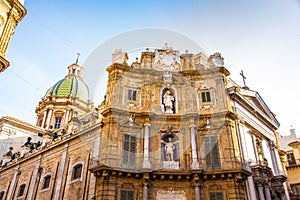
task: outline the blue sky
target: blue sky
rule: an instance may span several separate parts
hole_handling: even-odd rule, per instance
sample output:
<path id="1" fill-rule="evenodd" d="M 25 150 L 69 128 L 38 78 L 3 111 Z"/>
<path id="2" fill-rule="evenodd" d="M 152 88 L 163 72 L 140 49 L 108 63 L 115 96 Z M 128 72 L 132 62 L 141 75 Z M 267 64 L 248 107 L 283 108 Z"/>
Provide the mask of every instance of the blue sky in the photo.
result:
<path id="1" fill-rule="evenodd" d="M 231 76 L 237 83 L 242 84 L 239 73 L 242 69 L 247 77 L 246 82 L 250 89 L 257 90 L 277 117 L 281 124 L 280 133 L 287 133 L 292 125 L 300 134 L 300 119 L 298 115 L 300 108 L 298 104 L 300 79 L 300 68 L 298 60 L 300 51 L 300 3 L 296 0 L 254 0 L 250 1 L 242 0 L 213 0 L 209 1 L 191 0 L 169 0 L 161 1 L 155 0 L 135 1 L 103 1 L 89 0 L 85 1 L 33 0 L 28 0 L 24 2 L 28 13 L 16 29 L 7 52 L 7 58 L 12 65 L 0 77 L 0 116 L 9 115 L 35 124 L 35 107 L 48 88 L 67 74 L 67 66 L 75 61 L 77 51 L 81 54 L 81 63 L 83 63 L 90 53 L 99 45 L 114 36 L 130 30 L 148 27 L 154 27 L 176 31 L 187 36 L 199 44 L 209 55 L 220 51 L 225 59 L 225 66 L 231 71 Z M 94 102 L 101 102 L 102 96 L 97 96 Z"/>

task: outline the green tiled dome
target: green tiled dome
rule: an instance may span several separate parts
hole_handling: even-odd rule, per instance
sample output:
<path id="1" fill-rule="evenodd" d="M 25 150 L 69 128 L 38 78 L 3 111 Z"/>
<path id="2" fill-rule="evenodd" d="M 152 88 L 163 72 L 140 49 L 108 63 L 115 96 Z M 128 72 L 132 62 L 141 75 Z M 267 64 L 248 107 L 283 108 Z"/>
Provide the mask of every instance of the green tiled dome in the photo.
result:
<path id="1" fill-rule="evenodd" d="M 89 90 L 87 86 L 81 79 L 81 78 L 74 76 L 66 76 L 65 78 L 59 81 L 49 88 L 44 97 L 45 98 L 49 96 L 62 97 L 69 97 L 70 95 L 73 97 L 77 97 L 82 100 L 87 102 L 89 99 Z"/>

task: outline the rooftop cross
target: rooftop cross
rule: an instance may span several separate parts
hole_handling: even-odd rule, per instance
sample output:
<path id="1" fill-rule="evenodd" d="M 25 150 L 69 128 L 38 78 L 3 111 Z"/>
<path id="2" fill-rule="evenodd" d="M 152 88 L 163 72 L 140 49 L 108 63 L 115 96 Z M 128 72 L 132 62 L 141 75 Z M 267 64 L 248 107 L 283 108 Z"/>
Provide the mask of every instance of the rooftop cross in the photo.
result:
<path id="1" fill-rule="evenodd" d="M 246 78 L 243 72 L 243 70 L 241 70 L 240 75 L 242 76 L 243 80 L 244 87 L 242 88 L 246 89 L 250 89 L 246 86 L 246 81 L 245 83 Z"/>
<path id="2" fill-rule="evenodd" d="M 78 64 L 79 61 L 80 53 L 77 53 L 77 56 L 75 64 Z"/>

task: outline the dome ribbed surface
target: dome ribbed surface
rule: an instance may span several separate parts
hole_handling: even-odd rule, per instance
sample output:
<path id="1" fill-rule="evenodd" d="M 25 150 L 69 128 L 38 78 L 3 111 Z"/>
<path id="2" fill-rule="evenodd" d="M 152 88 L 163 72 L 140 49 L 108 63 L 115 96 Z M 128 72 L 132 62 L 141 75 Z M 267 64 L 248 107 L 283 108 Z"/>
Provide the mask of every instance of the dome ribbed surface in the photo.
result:
<path id="1" fill-rule="evenodd" d="M 45 98 L 49 96 L 58 97 L 69 97 L 70 95 L 73 97 L 77 97 L 82 100 L 87 101 L 89 100 L 89 90 L 86 84 L 79 78 L 75 76 L 67 76 L 67 77 L 59 81 L 49 88 L 44 97 Z"/>

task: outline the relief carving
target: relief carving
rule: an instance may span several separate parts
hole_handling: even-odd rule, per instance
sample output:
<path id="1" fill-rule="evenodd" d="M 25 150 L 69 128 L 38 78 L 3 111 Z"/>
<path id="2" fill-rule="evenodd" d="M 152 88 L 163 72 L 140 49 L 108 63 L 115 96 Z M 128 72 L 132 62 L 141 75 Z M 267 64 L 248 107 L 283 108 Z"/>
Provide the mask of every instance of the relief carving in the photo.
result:
<path id="1" fill-rule="evenodd" d="M 166 44 L 165 43 L 165 47 L 162 49 L 156 49 L 155 52 L 154 66 L 157 70 L 162 71 L 179 71 L 180 63 L 180 54 L 178 50 L 174 50 Z"/>
<path id="2" fill-rule="evenodd" d="M 125 64 L 128 59 L 128 57 L 127 53 L 122 51 L 122 49 L 116 49 L 114 53 L 112 55 L 112 63 Z"/>
<path id="3" fill-rule="evenodd" d="M 219 184 L 215 183 L 214 184 L 210 184 L 209 187 L 209 189 L 214 190 L 221 190 L 222 188 L 223 187 Z"/>
<path id="4" fill-rule="evenodd" d="M 166 190 L 168 191 L 162 190 L 157 191 L 157 195 L 156 200 L 171 200 L 169 199 L 176 200 L 187 200 L 186 194 L 185 192 L 181 190 L 182 191 L 175 191 L 171 188 L 172 189 Z"/>

